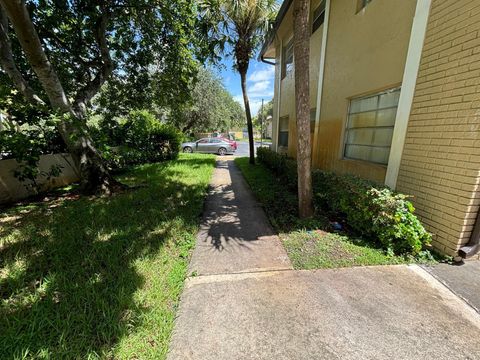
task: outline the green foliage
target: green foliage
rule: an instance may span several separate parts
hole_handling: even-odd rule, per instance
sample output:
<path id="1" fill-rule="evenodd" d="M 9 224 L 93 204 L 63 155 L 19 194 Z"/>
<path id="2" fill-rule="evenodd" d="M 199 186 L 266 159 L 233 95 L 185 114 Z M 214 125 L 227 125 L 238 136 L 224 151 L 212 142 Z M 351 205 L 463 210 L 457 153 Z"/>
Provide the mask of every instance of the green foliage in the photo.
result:
<path id="1" fill-rule="evenodd" d="M 37 165 L 41 155 L 65 152 L 65 147 L 57 131 L 51 127 L 23 129 L 19 131 L 13 129 L 9 130 L 0 131 L 0 159 L 16 159 L 20 166 L 14 171 L 14 175 L 19 181 L 24 182 L 25 186 L 30 187 L 37 188 L 37 178 L 40 176 L 48 179 L 60 175 L 61 169 L 58 165 L 54 165 L 47 171 L 40 172 Z"/>
<path id="2" fill-rule="evenodd" d="M 297 189 L 298 178 L 297 173 L 297 165 L 295 160 L 289 158 L 285 155 L 279 154 L 273 151 L 266 147 L 261 147 L 257 149 L 257 157 L 260 162 L 264 164 L 277 175 L 281 177 L 282 179 L 290 189 L 296 191 Z"/>
<path id="3" fill-rule="evenodd" d="M 191 252 L 194 246 L 199 220 L 206 191 L 215 163 L 214 156 L 199 154 L 181 154 L 178 160 L 135 167 L 118 180 L 137 188 L 108 198 L 81 197 L 74 201 L 70 195 L 47 202 L 15 207 L 0 213 L 0 247 L 2 256 L 0 263 L 0 346 L 2 359 L 165 359 Z"/>
<path id="4" fill-rule="evenodd" d="M 247 158 L 238 158 L 234 161 L 240 169 L 256 197 L 262 204 L 270 221 L 279 234 L 294 268 L 299 269 L 332 268 L 336 267 L 397 264 L 411 261 L 415 262 L 419 261 L 431 263 L 431 259 L 396 256 L 381 249 L 376 244 L 346 232 L 342 234 L 330 233 L 330 225 L 328 217 L 318 208 L 315 217 L 310 219 L 301 219 L 297 216 L 298 204 L 298 198 L 297 193 L 287 186 L 282 178 L 275 174 L 263 164 L 250 165 Z"/>
<path id="5" fill-rule="evenodd" d="M 184 105 L 174 110 L 171 117 L 167 120 L 185 133 L 208 132 L 219 130 L 225 132 L 232 128 L 245 125 L 245 116 L 242 108 L 240 104 L 234 100 L 230 93 L 226 90 L 220 78 L 208 68 L 200 67 L 196 84 L 193 88 L 191 101 Z"/>
<path id="6" fill-rule="evenodd" d="M 395 193 L 384 186 L 350 175 L 342 175 L 316 170 L 313 174 L 314 200 L 317 209 L 325 209 L 332 212 L 337 216 L 344 217 L 349 227 L 361 235 L 379 242 L 384 249 L 395 254 L 403 254 L 418 255 L 424 247 L 430 245 L 431 237 L 414 214 L 414 208 L 406 195 Z M 258 151 L 258 159 L 286 182 L 290 189 L 296 188 L 297 179 L 295 161 L 265 148 Z"/>
<path id="7" fill-rule="evenodd" d="M 259 131 L 261 131 L 262 126 L 265 133 L 266 129 L 269 123 L 271 123 L 271 117 L 273 117 L 273 99 L 264 104 L 263 108 L 264 109 L 260 108 L 257 115 L 253 119 L 253 124 L 255 128 Z M 270 117 L 270 120 L 267 119 Z"/>
<path id="8" fill-rule="evenodd" d="M 249 61 L 262 43 L 268 31 L 270 30 L 277 13 L 278 6 L 276 0 L 202 0 L 204 12 L 206 16 L 212 24 L 219 24 L 211 28 L 210 39 L 217 39 L 218 43 L 222 44 L 226 43 L 231 51 L 229 55 L 233 56 L 234 60 L 234 68 L 241 73 L 248 70 Z"/>
<path id="9" fill-rule="evenodd" d="M 114 169 L 120 169 L 128 166 L 146 163 L 154 163 L 177 158 L 180 150 L 180 145 L 183 138 L 181 133 L 170 125 L 162 123 L 156 119 L 154 115 L 145 110 L 137 110 L 131 112 L 125 119 L 121 119 L 118 123 L 114 139 L 103 138 L 107 145 L 104 151 L 105 156 L 110 165 Z M 121 138 L 121 146 L 117 143 Z"/>
<path id="10" fill-rule="evenodd" d="M 283 243 L 292 262 L 295 269 L 305 269 L 334 268 L 356 266 L 389 265 L 408 263 L 408 260 L 400 256 L 394 256 L 372 246 L 361 239 L 335 233 L 331 233 L 319 230 L 320 231 L 296 231 L 288 234 L 288 236 L 282 236 Z"/>

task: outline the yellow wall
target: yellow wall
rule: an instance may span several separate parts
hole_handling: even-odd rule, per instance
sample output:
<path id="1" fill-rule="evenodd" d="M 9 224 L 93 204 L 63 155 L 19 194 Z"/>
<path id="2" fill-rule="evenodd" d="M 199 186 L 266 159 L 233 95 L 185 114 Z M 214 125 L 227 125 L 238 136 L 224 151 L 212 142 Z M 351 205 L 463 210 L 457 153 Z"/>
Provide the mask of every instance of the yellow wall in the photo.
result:
<path id="1" fill-rule="evenodd" d="M 402 81 L 413 18 L 415 12 L 416 0 L 388 1 L 373 1 L 357 14 L 357 2 L 352 0 L 332 0 L 326 52 L 325 71 L 319 131 L 314 156 L 314 166 L 342 173 L 350 173 L 379 182 L 384 182 L 387 167 L 362 161 L 343 159 L 343 131 L 346 125 L 349 98 L 380 91 L 400 85 Z"/>
<path id="2" fill-rule="evenodd" d="M 433 235 L 433 244 L 437 250 L 454 256 L 460 247 L 469 241 L 480 205 L 480 194 L 478 190 L 480 185 L 480 119 L 478 110 L 480 106 L 480 35 L 479 31 L 480 15 L 480 3 L 476 0 L 433 0 L 430 14 L 407 132 L 397 184 L 397 189 L 402 192 L 414 195 L 413 201 L 422 222 Z"/>
<path id="3" fill-rule="evenodd" d="M 281 66 L 277 64 L 276 75 L 277 81 L 280 81 L 280 94 L 275 88 L 274 103 L 274 120 L 280 117 L 289 116 L 289 140 L 288 155 L 292 157 L 296 157 L 296 139 L 295 104 L 294 75 L 294 71 L 290 72 L 283 80 L 280 80 L 281 74 Z M 321 26 L 316 32 L 312 34 L 310 41 L 310 99 L 311 109 L 316 108 L 316 102 L 318 82 L 318 77 L 323 26 Z M 282 45 L 284 46 L 293 36 L 293 4 L 285 16 L 283 21 L 278 30 L 275 43 L 276 63 L 281 64 Z M 311 17 L 314 10 L 320 4 L 320 0 L 313 0 L 311 3 Z M 278 139 L 275 136 L 276 132 L 276 128 L 274 123 L 274 134 L 273 139 L 274 147 Z M 280 108 L 277 118 L 276 107 L 280 100 Z"/>

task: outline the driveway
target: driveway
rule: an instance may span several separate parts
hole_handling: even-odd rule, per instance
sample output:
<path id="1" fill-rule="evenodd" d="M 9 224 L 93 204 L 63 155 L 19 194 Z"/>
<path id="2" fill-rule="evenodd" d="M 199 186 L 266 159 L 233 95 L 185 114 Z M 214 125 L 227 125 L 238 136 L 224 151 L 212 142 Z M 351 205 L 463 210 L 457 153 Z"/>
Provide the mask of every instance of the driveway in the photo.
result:
<path id="1" fill-rule="evenodd" d="M 293 270 L 280 241 L 271 228 L 265 215 L 233 161 L 225 158 L 218 160 L 205 208 L 204 218 L 190 266 L 190 275 L 186 282 L 167 359 L 273 359 L 422 359 L 480 359 L 480 315 L 430 274 L 418 266 L 391 266 L 363 267 L 310 271 L 297 271 Z"/>

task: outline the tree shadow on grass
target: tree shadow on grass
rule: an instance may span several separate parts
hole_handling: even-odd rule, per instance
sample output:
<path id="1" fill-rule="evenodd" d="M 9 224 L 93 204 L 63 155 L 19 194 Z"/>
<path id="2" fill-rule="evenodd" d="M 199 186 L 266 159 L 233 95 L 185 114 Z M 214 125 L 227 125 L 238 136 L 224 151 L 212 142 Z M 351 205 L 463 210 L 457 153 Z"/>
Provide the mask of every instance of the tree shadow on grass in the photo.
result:
<path id="1" fill-rule="evenodd" d="M 139 270 L 139 263 L 150 257 L 164 259 L 148 270 L 166 278 L 164 287 L 172 312 L 181 287 L 168 283 L 168 273 L 178 260 L 186 267 L 188 259 L 188 248 L 192 248 L 205 193 L 205 182 L 183 182 L 181 168 L 164 164 L 140 167 L 124 178 L 127 183 L 146 182 L 147 187 L 109 198 L 85 199 L 65 202 L 52 209 L 47 206 L 42 206 L 24 215 L 10 211 L 13 221 L 1 223 L 0 252 L 0 347 L 3 358 L 20 358 L 26 354 L 30 356 L 60 358 L 113 357 L 111 350 L 120 340 L 133 332 L 142 322 L 143 316 L 154 304 L 147 301 L 138 301 L 134 294 L 145 285 L 145 279 Z M 181 159 L 179 164 L 200 167 L 212 164 L 212 159 Z M 173 254 L 174 259 L 158 255 L 165 252 Z"/>

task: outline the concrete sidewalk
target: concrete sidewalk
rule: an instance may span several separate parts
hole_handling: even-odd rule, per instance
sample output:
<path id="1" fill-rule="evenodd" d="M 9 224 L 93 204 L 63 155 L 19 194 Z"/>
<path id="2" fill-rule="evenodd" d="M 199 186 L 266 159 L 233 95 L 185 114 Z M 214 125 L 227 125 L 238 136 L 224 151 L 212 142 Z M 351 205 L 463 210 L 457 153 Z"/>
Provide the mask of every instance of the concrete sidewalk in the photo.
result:
<path id="1" fill-rule="evenodd" d="M 227 160 L 218 160 L 212 178 L 209 195 L 206 200 L 204 211 L 204 216 L 199 233 L 197 237 L 197 242 L 190 265 L 189 274 L 202 275 L 292 269 L 291 264 L 278 236 L 274 233 L 264 212 L 251 192 L 241 173 L 232 160 L 227 158 Z"/>
<path id="2" fill-rule="evenodd" d="M 195 275 L 187 279 L 167 359 L 390 359 L 480 359 L 480 354 L 480 315 L 425 271 L 417 266 L 384 266 L 311 271 L 293 271 L 278 238 L 274 235 L 262 210 L 253 198 L 241 175 L 232 162 L 219 161 L 217 165 L 211 193 L 207 199 L 204 221 L 191 264 L 191 272 Z"/>

